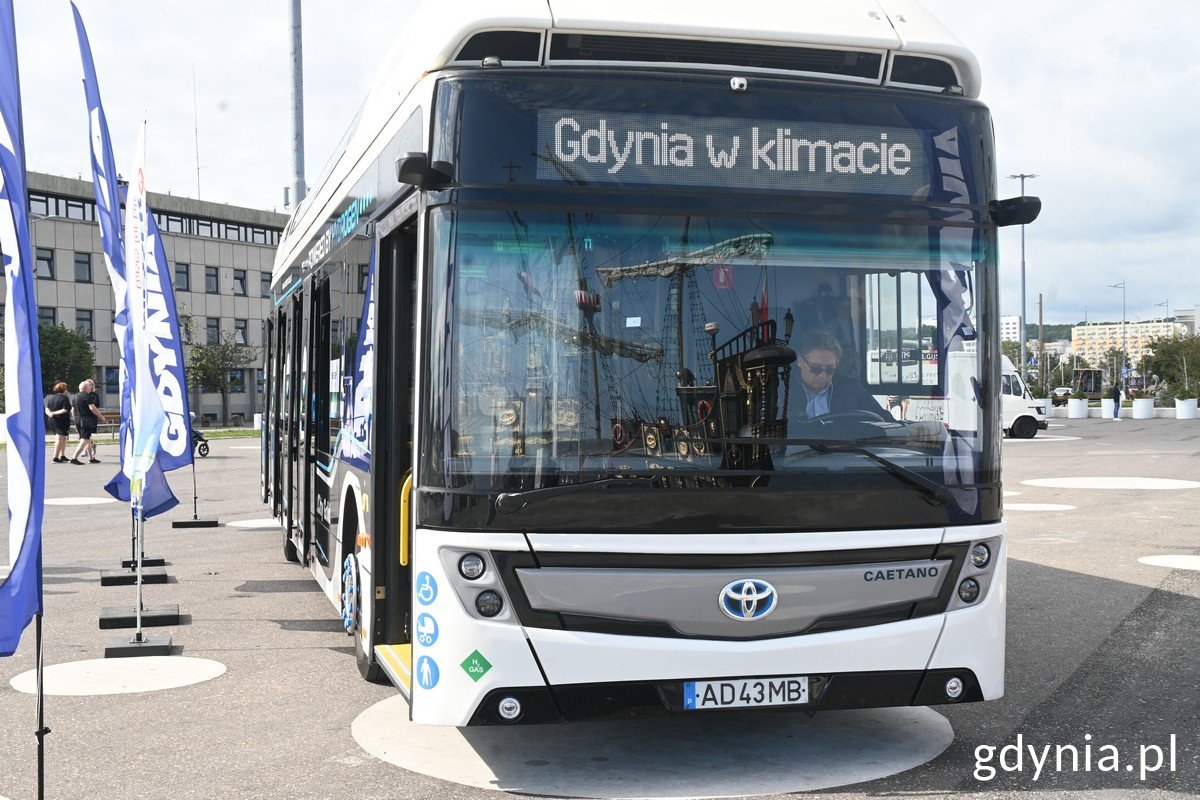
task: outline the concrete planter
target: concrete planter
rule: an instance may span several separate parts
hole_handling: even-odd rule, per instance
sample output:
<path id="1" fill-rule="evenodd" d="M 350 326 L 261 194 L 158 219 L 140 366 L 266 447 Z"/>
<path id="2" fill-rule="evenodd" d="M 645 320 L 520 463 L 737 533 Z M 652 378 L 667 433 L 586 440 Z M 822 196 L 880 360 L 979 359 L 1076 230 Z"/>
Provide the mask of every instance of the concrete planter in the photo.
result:
<path id="1" fill-rule="evenodd" d="M 1088 417 L 1088 399 L 1076 399 L 1072 398 L 1067 400 L 1067 416 L 1071 419 L 1082 419 Z"/>
<path id="2" fill-rule="evenodd" d="M 1198 402 L 1197 398 L 1191 398 L 1189 399 L 1175 399 L 1175 415 L 1177 419 L 1198 419 Z"/>
<path id="3" fill-rule="evenodd" d="M 1101 418 L 1110 419 L 1113 417 L 1114 405 L 1114 401 L 1110 398 L 1101 398 Z"/>
<path id="4" fill-rule="evenodd" d="M 1150 398 L 1133 399 L 1133 413 L 1132 415 L 1134 419 L 1150 419 L 1154 418 L 1154 400 Z"/>

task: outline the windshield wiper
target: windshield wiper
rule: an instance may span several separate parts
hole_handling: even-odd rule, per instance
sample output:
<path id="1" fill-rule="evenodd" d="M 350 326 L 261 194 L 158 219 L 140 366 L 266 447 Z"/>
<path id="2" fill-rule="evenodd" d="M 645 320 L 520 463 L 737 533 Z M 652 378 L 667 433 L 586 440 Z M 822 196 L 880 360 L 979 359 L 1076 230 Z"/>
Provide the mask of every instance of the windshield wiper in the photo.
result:
<path id="1" fill-rule="evenodd" d="M 620 486 L 632 486 L 649 485 L 669 476 L 607 478 L 581 483 L 560 485 L 517 492 L 507 492 L 499 494 L 496 499 L 496 510 L 502 514 L 511 514 L 523 508 L 530 503 L 553 496 L 584 491 L 600 491 Z"/>
<path id="2" fill-rule="evenodd" d="M 921 490 L 926 497 L 936 501 L 940 505 L 957 504 L 957 500 L 952 492 L 946 487 L 914 471 L 876 453 L 854 442 L 848 442 L 813 440 L 790 440 L 789 443 L 807 445 L 814 453 L 847 452 L 865 456 L 879 464 L 889 473 L 912 486 Z M 804 458 L 806 453 L 799 456 Z"/>

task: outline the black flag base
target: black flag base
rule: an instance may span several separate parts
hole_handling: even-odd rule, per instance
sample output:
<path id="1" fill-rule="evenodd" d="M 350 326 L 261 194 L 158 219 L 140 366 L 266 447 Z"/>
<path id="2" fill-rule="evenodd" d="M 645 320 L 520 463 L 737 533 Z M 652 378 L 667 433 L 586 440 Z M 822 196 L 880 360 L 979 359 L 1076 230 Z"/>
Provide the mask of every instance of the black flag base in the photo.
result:
<path id="1" fill-rule="evenodd" d="M 179 624 L 180 616 L 179 606 L 175 604 L 143 606 L 141 613 L 141 625 L 148 627 L 154 627 L 175 626 Z M 137 627 L 137 608 L 132 606 L 103 607 L 99 619 L 99 629 L 112 629 L 133 628 Z"/>
<path id="2" fill-rule="evenodd" d="M 143 554 L 142 559 L 143 566 L 150 567 L 161 567 L 166 565 L 165 557 L 159 556 L 147 556 Z M 134 569 L 137 560 L 134 558 L 124 558 L 121 563 L 122 569 Z"/>
<path id="3" fill-rule="evenodd" d="M 215 519 L 198 519 L 194 518 L 190 520 L 177 520 L 172 522 L 172 527 L 177 529 L 182 528 L 192 528 L 219 527 L 219 522 Z"/>
<path id="4" fill-rule="evenodd" d="M 149 656 L 165 656 L 171 654 L 172 638 L 168 633 L 150 638 L 139 632 L 132 638 L 126 635 L 110 637 L 105 648 L 105 658 L 115 658 Z"/>
<path id="5" fill-rule="evenodd" d="M 133 585 L 137 583 L 137 577 L 136 570 L 121 570 L 101 570 L 101 586 L 128 585 Z M 168 576 L 164 566 L 142 569 L 142 584 L 168 584 Z"/>

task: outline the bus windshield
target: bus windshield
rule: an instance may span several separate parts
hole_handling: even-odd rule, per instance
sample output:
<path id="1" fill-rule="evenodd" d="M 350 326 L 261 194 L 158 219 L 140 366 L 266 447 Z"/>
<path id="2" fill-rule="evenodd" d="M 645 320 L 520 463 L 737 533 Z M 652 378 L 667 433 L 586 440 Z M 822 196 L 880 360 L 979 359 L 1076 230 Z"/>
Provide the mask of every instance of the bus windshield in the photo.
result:
<path id="1" fill-rule="evenodd" d="M 981 371 L 975 344 L 974 272 L 983 252 L 943 254 L 939 227 L 903 217 L 870 221 L 754 216 L 676 216 L 561 210 L 441 210 L 431 212 L 431 252 L 436 286 L 445 286 L 446 339 L 432 348 L 445 383 L 433 387 L 443 422 L 423 474 L 424 483 L 512 493 L 597 482 L 697 490 L 749 488 L 835 472 L 917 494 L 929 485 L 974 489 L 985 439 L 977 386 Z"/>

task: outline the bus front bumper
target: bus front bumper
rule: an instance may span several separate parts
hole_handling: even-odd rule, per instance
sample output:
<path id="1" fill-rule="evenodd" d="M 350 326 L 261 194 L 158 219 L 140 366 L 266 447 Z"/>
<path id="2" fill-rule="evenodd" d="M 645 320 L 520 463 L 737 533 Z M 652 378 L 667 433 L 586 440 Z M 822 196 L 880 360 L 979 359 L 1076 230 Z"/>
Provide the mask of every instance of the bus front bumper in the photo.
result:
<path id="1" fill-rule="evenodd" d="M 468 726 L 555 723 L 587 720 L 644 718 L 686 711 L 684 681 L 675 680 L 530 687 L 505 687 L 493 689 L 482 700 L 469 721 Z M 809 701 L 802 703 L 758 707 L 776 711 L 813 712 L 827 710 L 933 705 L 984 701 L 983 694 L 975 675 L 969 668 L 901 671 L 844 673 L 805 676 L 809 682 Z M 511 719 L 500 713 L 501 706 L 507 702 L 510 716 L 512 699 L 519 704 L 520 714 Z M 955 678 L 960 682 L 961 692 L 952 699 L 947 692 L 947 683 Z M 748 710 L 743 707 L 716 710 Z"/>

